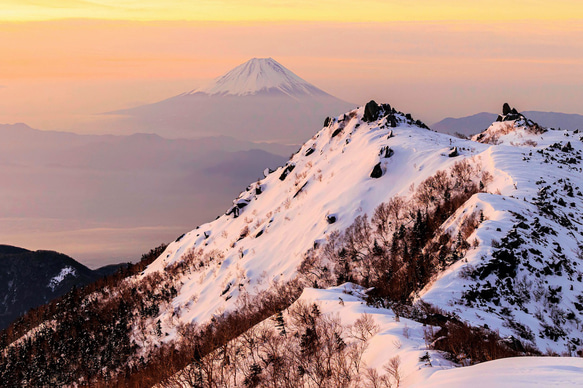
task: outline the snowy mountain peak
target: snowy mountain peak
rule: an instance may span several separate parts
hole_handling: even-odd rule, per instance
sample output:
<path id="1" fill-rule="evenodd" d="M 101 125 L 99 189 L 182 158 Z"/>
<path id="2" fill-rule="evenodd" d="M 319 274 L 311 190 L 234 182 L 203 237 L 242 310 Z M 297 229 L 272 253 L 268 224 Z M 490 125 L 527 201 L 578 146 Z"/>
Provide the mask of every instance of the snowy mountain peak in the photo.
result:
<path id="1" fill-rule="evenodd" d="M 229 95 L 242 96 L 260 94 L 280 94 L 287 95 L 292 97 L 310 95 L 317 96 L 326 95 L 328 94 L 302 79 L 273 59 L 271 58 L 253 58 L 219 77 L 209 84 L 191 92 L 188 94 L 203 93 L 211 95 Z"/>
<path id="2" fill-rule="evenodd" d="M 529 119 L 523 114 L 519 112 L 514 108 L 511 108 L 507 102 L 503 106 L 503 113 L 497 117 L 496 121 L 488 128 L 483 132 L 472 137 L 472 140 L 487 144 L 501 144 L 505 142 L 510 142 L 514 144 L 525 136 L 541 134 L 548 130 Z M 529 142 L 534 141 L 530 138 Z"/>

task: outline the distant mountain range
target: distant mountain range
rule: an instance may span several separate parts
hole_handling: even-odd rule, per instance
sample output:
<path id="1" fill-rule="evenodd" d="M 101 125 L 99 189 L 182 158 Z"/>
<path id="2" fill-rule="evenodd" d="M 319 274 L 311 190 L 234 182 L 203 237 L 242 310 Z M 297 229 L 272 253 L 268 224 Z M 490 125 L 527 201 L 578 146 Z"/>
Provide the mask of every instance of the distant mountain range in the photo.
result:
<path id="1" fill-rule="evenodd" d="M 483 131 L 499 116 L 494 113 L 483 112 L 474 115 L 458 118 L 446 118 L 432 125 L 431 128 L 439 132 L 453 134 L 459 133 L 465 136 L 470 136 Z M 522 113 L 530 119 L 545 127 L 551 127 L 557 129 L 565 129 L 570 130 L 583 129 L 583 115 L 552 112 L 530 111 L 526 111 Z"/>
<path id="2" fill-rule="evenodd" d="M 340 113 L 353 108 L 353 104 L 341 100 L 327 93 L 299 77 L 271 58 L 254 58 L 231 70 L 208 85 L 153 104 L 112 112 L 123 117 L 111 124 L 115 128 L 131 131 L 155 133 L 165 137 L 175 138 L 179 137 L 187 138 L 222 135 L 253 141 L 263 141 L 300 144 L 313 135 L 312 129 L 321 125 L 326 116 Z"/>
<path id="3" fill-rule="evenodd" d="M 222 213 L 242 185 L 262 177 L 265 167 L 276 168 L 298 147 L 263 143 L 254 143 L 223 136 L 188 140 L 169 140 L 154 134 L 137 134 L 126 136 L 99 136 L 35 130 L 23 124 L 0 126 L 0 229 L 1 243 L 68 252 L 79 260 L 94 267 L 108 263 L 133 260 L 154 244 L 170 241 L 191 225 Z"/>
<path id="4" fill-rule="evenodd" d="M 42 250 L 34 251 L 7 245 L 0 245 L 0 330 L 5 328 L 13 321 L 32 308 L 42 305 L 68 292 L 74 287 L 82 287 L 100 278 L 111 274 L 118 270 L 123 264 L 117 265 L 111 265 L 94 270 L 90 269 L 66 255 L 52 251 Z"/>

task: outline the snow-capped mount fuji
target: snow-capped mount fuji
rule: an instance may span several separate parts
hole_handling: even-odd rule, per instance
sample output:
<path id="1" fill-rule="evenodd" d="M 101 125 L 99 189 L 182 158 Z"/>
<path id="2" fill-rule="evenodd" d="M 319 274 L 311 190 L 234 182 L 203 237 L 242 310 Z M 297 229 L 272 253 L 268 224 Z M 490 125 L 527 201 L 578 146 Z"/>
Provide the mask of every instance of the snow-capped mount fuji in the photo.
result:
<path id="1" fill-rule="evenodd" d="M 196 89 L 187 94 L 203 93 L 210 95 L 227 95 L 242 96 L 262 94 L 274 96 L 282 94 L 295 98 L 300 98 L 306 96 L 322 96 L 331 97 L 329 94 L 309 83 L 287 69 L 272 58 L 254 58 L 236 67 L 206 86 Z"/>
<path id="2" fill-rule="evenodd" d="M 204 86 L 156 103 L 114 112 L 122 117 L 111 123 L 112 127 L 127 132 L 150 132 L 172 138 L 194 138 L 204 136 L 226 135 L 245 140 L 299 144 L 314 134 L 310 129 L 320 126 L 322 118 L 332 114 L 339 114 L 353 108 L 355 106 L 331 95 L 304 80 L 271 58 L 254 58 L 238 66 Z"/>

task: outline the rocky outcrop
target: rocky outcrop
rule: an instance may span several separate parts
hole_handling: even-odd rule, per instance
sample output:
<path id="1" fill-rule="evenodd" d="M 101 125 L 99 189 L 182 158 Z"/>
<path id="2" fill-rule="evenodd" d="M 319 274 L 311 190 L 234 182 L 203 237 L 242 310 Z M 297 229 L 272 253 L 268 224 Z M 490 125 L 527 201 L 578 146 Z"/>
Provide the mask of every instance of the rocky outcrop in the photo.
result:
<path id="1" fill-rule="evenodd" d="M 294 164 L 290 164 L 286 166 L 283 171 L 279 178 L 282 181 L 284 181 L 288 175 L 295 167 L 295 165 Z"/>
<path id="2" fill-rule="evenodd" d="M 371 178 L 375 178 L 376 179 L 382 177 L 383 173 L 382 166 L 381 168 L 381 164 L 379 161 L 374 167 L 370 175 Z"/>
<path id="3" fill-rule="evenodd" d="M 373 100 L 370 100 L 365 106 L 363 118 L 363 121 L 367 122 L 371 122 L 376 120 L 378 119 L 379 111 L 379 107 L 377 103 Z"/>

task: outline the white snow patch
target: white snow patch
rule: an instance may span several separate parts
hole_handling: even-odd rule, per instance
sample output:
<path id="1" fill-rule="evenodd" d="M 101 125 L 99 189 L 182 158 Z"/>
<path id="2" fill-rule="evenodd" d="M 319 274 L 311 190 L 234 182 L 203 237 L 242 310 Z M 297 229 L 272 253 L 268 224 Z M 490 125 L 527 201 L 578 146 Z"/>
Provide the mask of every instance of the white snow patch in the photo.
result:
<path id="1" fill-rule="evenodd" d="M 583 359 L 568 357 L 557 358 L 547 357 L 515 357 L 487 362 L 467 367 L 436 371 L 425 380 L 410 387 L 415 388 L 440 388 L 445 387 L 450 388 L 465 387 L 480 388 L 503 387 L 522 388 L 545 387 L 559 387 L 563 388 L 583 386 Z"/>
<path id="2" fill-rule="evenodd" d="M 77 276 L 76 270 L 69 266 L 65 266 L 67 267 L 62 268 L 59 274 L 52 278 L 47 286 L 49 289 L 50 287 L 53 292 L 57 286 L 69 275 L 75 277 Z"/>

